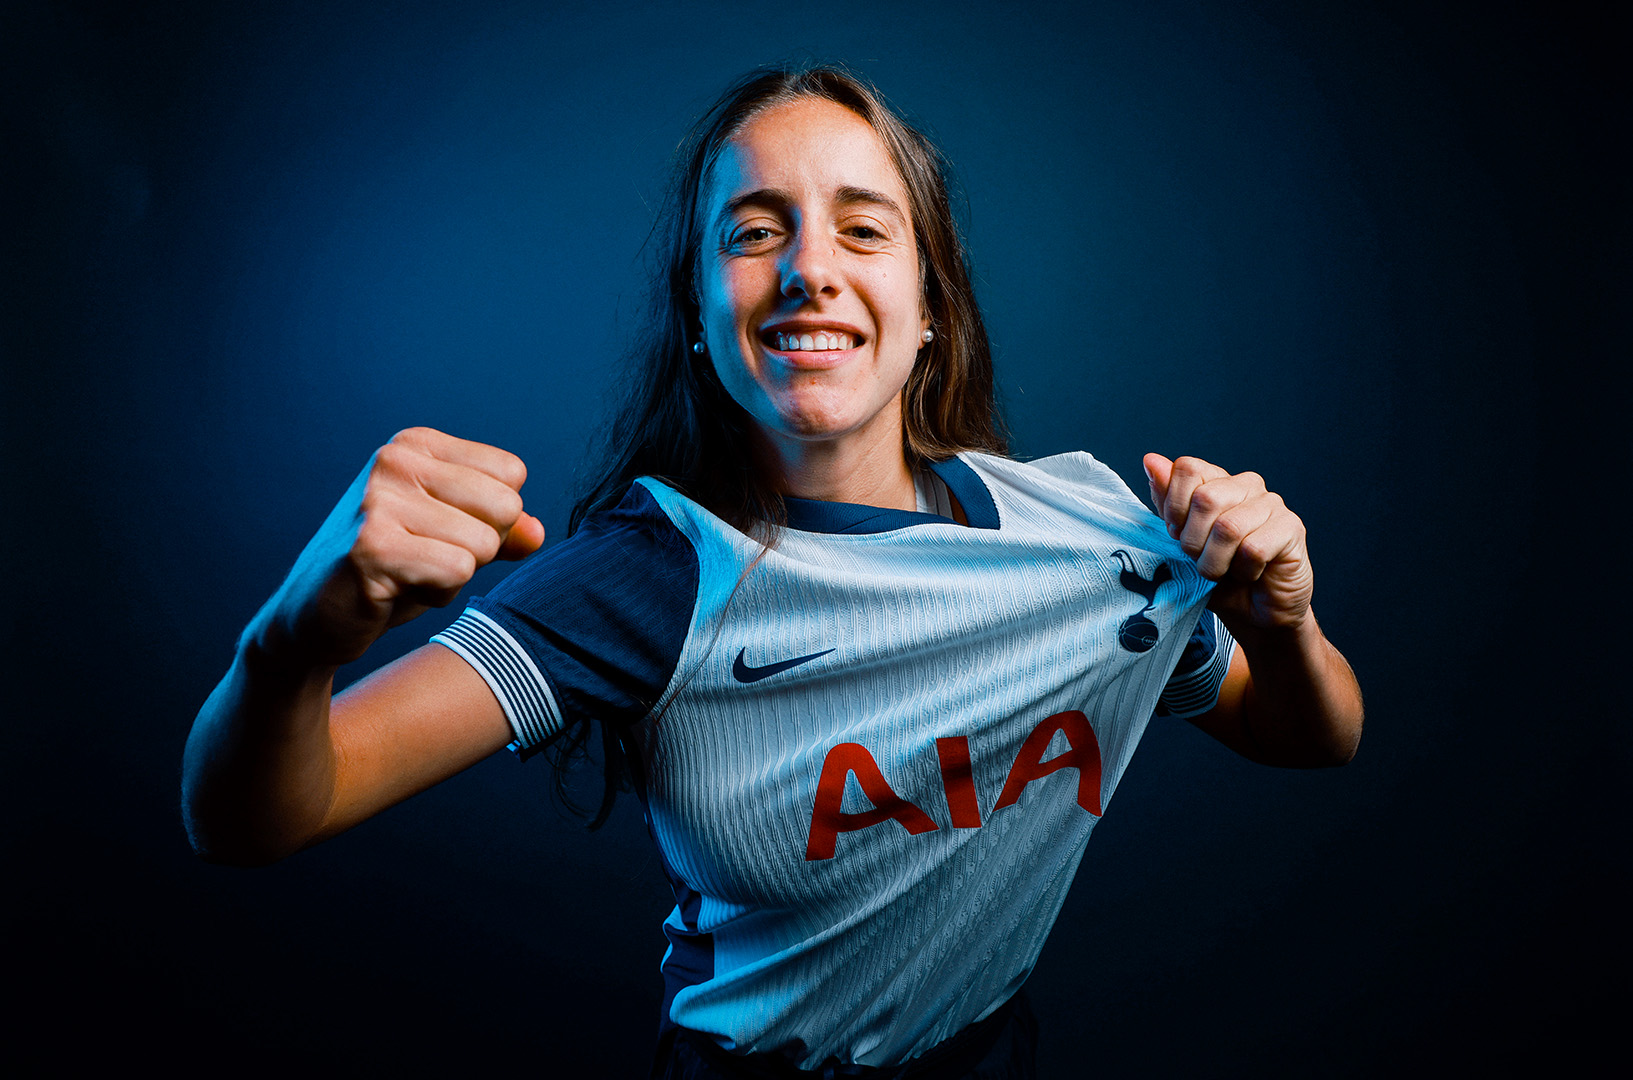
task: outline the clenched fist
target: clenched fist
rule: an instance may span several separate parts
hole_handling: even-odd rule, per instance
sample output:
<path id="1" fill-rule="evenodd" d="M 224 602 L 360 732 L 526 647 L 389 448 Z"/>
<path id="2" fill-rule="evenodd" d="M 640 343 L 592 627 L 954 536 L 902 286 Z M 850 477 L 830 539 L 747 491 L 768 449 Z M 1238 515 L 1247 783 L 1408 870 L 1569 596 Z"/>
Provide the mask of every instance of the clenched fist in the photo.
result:
<path id="1" fill-rule="evenodd" d="M 1295 628 L 1304 622 L 1310 608 L 1313 580 L 1303 523 L 1255 472 L 1232 474 L 1220 467 L 1196 458 L 1182 457 L 1172 461 L 1156 453 L 1143 458 L 1155 510 L 1204 576 L 1218 583 L 1209 603 L 1238 637 L 1237 627 L 1266 629 Z"/>
<path id="2" fill-rule="evenodd" d="M 545 537 L 542 523 L 524 512 L 520 491 L 527 474 L 522 460 L 507 451 L 426 428 L 410 428 L 379 449 L 302 552 L 287 579 L 246 630 L 246 641 L 270 657 L 309 667 L 334 667 L 358 658 L 386 630 L 418 616 L 429 607 L 448 605 L 479 568 L 496 558 L 519 559 L 540 548 Z"/>

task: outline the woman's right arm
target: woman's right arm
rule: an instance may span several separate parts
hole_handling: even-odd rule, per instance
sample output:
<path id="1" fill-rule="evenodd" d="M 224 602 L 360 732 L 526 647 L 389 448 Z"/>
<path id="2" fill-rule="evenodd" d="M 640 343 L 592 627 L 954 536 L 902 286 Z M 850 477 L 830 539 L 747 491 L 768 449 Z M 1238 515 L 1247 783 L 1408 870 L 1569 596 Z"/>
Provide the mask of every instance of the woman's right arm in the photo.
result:
<path id="1" fill-rule="evenodd" d="M 299 557 L 286 581 L 243 631 L 233 663 L 194 721 L 183 761 L 183 813 L 194 849 L 211 860 L 247 865 L 266 864 L 336 833 L 462 770 L 503 745 L 511 737 L 502 711 L 480 675 L 441 646 L 426 646 L 376 673 L 331 702 L 333 672 L 361 655 L 385 630 L 452 601 L 478 568 L 495 558 L 522 558 L 543 544 L 543 526 L 522 511 L 523 463 L 503 450 L 426 429 L 409 429 L 378 451 Z"/>

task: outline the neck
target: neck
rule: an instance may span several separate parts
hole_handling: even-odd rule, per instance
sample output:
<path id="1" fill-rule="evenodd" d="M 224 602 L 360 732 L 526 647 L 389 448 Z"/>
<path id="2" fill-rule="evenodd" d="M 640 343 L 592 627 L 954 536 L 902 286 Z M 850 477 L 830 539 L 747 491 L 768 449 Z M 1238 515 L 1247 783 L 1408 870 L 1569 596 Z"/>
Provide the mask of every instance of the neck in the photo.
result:
<path id="1" fill-rule="evenodd" d="M 902 448 L 902 436 L 898 416 L 897 423 L 877 425 L 878 430 L 863 430 L 839 439 L 812 441 L 784 438 L 762 433 L 767 459 L 778 469 L 777 488 L 786 496 L 824 501 L 853 503 L 891 509 L 915 510 L 916 498 L 912 475 Z"/>

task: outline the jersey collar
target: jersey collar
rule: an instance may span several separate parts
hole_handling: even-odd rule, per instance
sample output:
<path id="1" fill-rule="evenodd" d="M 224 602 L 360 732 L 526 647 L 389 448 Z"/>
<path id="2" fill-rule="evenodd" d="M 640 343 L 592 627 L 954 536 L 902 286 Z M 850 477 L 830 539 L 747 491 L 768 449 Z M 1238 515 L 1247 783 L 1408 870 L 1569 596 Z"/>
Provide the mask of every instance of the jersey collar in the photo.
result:
<path id="1" fill-rule="evenodd" d="M 952 520 L 938 515 L 912 511 L 888 509 L 857 504 L 784 497 L 788 526 L 801 531 L 820 533 L 866 534 L 887 532 L 920 524 L 947 524 Z M 929 467 L 946 485 L 963 510 L 970 528 L 997 529 L 1000 523 L 996 506 L 985 484 L 972 468 L 958 456 L 945 461 L 930 463 Z"/>

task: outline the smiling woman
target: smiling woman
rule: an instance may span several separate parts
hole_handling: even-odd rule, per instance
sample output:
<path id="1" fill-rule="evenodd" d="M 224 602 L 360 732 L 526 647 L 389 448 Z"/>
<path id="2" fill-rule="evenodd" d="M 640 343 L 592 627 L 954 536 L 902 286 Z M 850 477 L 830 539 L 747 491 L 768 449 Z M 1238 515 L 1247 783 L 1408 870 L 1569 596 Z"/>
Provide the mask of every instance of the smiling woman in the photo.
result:
<path id="1" fill-rule="evenodd" d="M 935 149 L 850 74 L 821 68 L 751 74 L 701 121 L 673 193 L 657 311 L 597 483 L 575 509 L 569 539 L 531 559 L 426 646 L 331 700 L 334 668 L 362 654 L 385 629 L 454 598 L 480 564 L 538 550 L 543 528 L 522 509 L 523 463 L 505 451 L 421 428 L 403 432 L 377 453 L 243 635 L 233 666 L 194 722 L 184 767 L 184 811 L 198 852 L 231 862 L 268 862 L 343 830 L 507 745 L 525 758 L 543 749 L 564 764 L 600 726 L 609 778 L 598 821 L 627 769 L 674 890 L 655 1076 L 1031 1077 L 1036 1032 L 1021 991 L 1089 841 L 1151 716 L 1184 717 L 1256 761 L 1309 766 L 1348 761 L 1360 733 L 1359 689 L 1309 610 L 1313 582 L 1301 523 L 1256 475 L 1148 454 L 1152 514 L 1103 465 L 1080 453 L 1023 464 L 1002 456 L 988 347 Z"/>
<path id="2" fill-rule="evenodd" d="M 901 451 L 901 394 L 931 324 L 922 296 L 916 244 L 904 186 L 879 137 L 856 113 L 825 99 L 807 99 L 768 109 L 743 126 L 711 168 L 701 208 L 710 242 L 700 256 L 699 303 L 704 339 L 720 382 L 752 419 L 778 488 L 789 495 L 912 510 L 912 480 Z"/>

